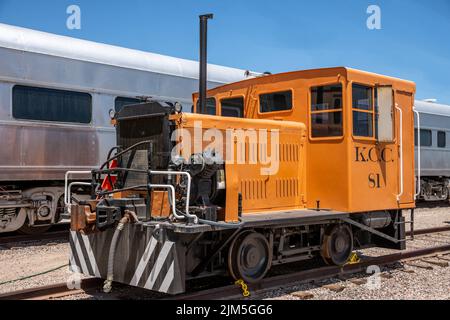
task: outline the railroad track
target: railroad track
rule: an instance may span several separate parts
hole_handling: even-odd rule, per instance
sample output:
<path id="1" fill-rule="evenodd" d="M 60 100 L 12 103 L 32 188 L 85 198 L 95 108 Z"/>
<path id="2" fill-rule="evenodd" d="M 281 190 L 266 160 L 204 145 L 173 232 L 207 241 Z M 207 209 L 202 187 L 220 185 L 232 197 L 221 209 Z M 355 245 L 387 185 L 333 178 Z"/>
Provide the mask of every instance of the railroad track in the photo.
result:
<path id="1" fill-rule="evenodd" d="M 446 254 L 450 254 L 450 244 L 445 245 L 400 252 L 367 259 L 355 264 L 350 264 L 343 267 L 329 266 L 323 267 L 282 275 L 265 278 L 258 285 L 249 285 L 248 288 L 252 295 L 258 295 L 270 290 L 289 285 L 307 283 L 313 281 L 353 274 L 365 271 L 368 266 L 373 265 L 382 266 L 409 260 L 416 260 L 427 257 Z M 46 300 L 59 298 L 88 292 L 97 290 L 101 288 L 103 280 L 99 279 L 90 278 L 82 280 L 80 289 L 69 290 L 66 283 L 62 283 L 0 294 L 0 300 Z M 242 298 L 242 291 L 237 285 L 229 285 L 216 288 L 203 290 L 169 297 L 166 296 L 159 299 L 176 300 L 217 300 Z M 430 234 L 450 231 L 450 226 L 416 230 L 414 234 L 419 235 Z"/>
<path id="2" fill-rule="evenodd" d="M 446 232 L 450 231 L 450 225 L 446 226 L 437 227 L 422 229 L 414 230 L 414 235 L 418 235 L 431 234 L 435 233 Z M 409 231 L 405 233 L 407 236 L 411 236 L 411 232 Z"/>
<path id="3" fill-rule="evenodd" d="M 432 257 L 438 254 L 450 254 L 450 244 L 441 246 L 396 253 L 368 259 L 354 264 L 350 264 L 343 267 L 329 266 L 266 278 L 256 285 L 248 285 L 248 289 L 251 294 L 256 296 L 268 291 L 285 286 L 289 286 L 293 284 L 300 284 L 358 273 L 365 272 L 366 268 L 372 265 L 383 266 L 399 262 L 411 260 L 416 260 L 427 257 Z M 168 300 L 224 300 L 237 299 L 243 297 L 241 288 L 235 285 L 230 285 L 223 287 L 199 291 L 168 298 Z"/>
<path id="4" fill-rule="evenodd" d="M 42 234 L 36 235 L 23 235 L 1 236 L 0 239 L 0 245 L 10 244 L 13 243 L 30 242 L 34 241 L 53 240 L 62 240 L 66 239 L 68 240 L 69 235 L 69 231 L 67 230 L 62 230 L 60 231 L 53 231 Z"/>
<path id="5" fill-rule="evenodd" d="M 102 285 L 103 281 L 102 279 L 89 278 L 82 281 L 79 288 L 75 289 L 69 289 L 67 283 L 60 283 L 52 285 L 48 285 L 40 287 L 21 290 L 3 294 L 0 294 L 0 300 L 48 300 L 65 297 L 72 295 L 82 294 L 96 289 Z"/>

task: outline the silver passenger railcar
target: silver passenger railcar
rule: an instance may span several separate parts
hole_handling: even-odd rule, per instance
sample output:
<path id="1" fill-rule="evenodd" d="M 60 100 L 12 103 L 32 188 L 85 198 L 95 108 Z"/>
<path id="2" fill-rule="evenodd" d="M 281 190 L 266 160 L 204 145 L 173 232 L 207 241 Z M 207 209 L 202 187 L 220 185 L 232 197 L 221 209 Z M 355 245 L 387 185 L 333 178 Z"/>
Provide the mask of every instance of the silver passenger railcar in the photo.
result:
<path id="1" fill-rule="evenodd" d="M 18 230 L 29 233 L 42 232 L 60 219 L 63 208 L 63 184 L 65 173 L 69 170 L 89 170 L 97 168 L 109 149 L 114 145 L 115 133 L 109 117 L 109 110 L 113 108 L 117 110 L 125 104 L 135 103 L 148 97 L 169 101 L 179 101 L 186 109 L 191 107 L 191 94 L 197 90 L 198 66 L 197 62 L 87 41 L 6 25 L 0 23 L 0 136 L 1 140 L 0 157 L 0 233 Z M 209 87 L 244 79 L 246 71 L 218 66 L 209 65 Z"/>
<path id="2" fill-rule="evenodd" d="M 416 127 L 415 136 L 416 144 L 416 162 L 418 166 L 416 174 L 420 177 L 420 190 L 419 199 L 427 201 L 431 201 L 448 200 L 450 192 L 450 106 L 426 101 L 415 101 L 415 110 L 420 114 L 420 136 Z M 419 152 L 418 145 L 420 141 L 420 161 L 418 160 Z"/>

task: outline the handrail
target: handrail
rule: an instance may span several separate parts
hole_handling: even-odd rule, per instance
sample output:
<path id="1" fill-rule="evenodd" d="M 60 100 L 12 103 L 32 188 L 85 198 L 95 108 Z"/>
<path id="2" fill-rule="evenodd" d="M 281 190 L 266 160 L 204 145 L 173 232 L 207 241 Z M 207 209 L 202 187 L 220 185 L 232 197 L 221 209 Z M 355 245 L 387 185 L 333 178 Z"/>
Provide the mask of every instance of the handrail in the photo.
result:
<path id="1" fill-rule="evenodd" d="M 191 175 L 187 172 L 177 171 L 157 171 L 149 170 L 148 173 L 155 175 L 165 175 L 186 176 L 188 181 L 187 182 L 187 190 L 186 201 L 185 216 L 194 220 L 194 224 L 198 224 L 198 217 L 189 213 L 190 199 L 190 194 L 192 179 Z M 79 174 L 89 174 L 93 171 L 67 171 L 65 177 L 65 189 L 64 200 L 65 204 L 68 208 L 68 212 L 71 213 L 71 199 L 70 192 L 72 185 L 91 185 L 90 183 L 78 182 L 73 182 L 68 185 L 68 180 L 70 175 Z M 154 185 L 152 184 L 148 186 L 151 188 L 165 188 L 172 192 L 172 203 L 174 204 L 175 194 L 175 190 L 173 186 L 169 185 Z M 173 215 L 178 219 L 184 219 L 185 217 L 177 214 L 176 209 L 174 205 L 172 205 Z M 145 171 L 142 172 L 145 173 Z"/>
<path id="2" fill-rule="evenodd" d="M 192 178 L 190 174 L 188 172 L 178 171 L 159 171 L 149 170 L 150 174 L 157 175 L 182 175 L 186 176 L 188 180 L 187 185 L 186 205 L 185 212 L 186 217 L 193 219 L 194 219 L 195 223 L 198 223 L 198 217 L 189 213 L 190 199 L 191 182 Z"/>
<path id="3" fill-rule="evenodd" d="M 70 174 L 71 175 L 82 175 L 91 174 L 91 171 L 68 171 L 65 173 L 65 177 L 64 196 L 64 202 L 68 209 L 68 212 L 70 215 L 71 211 L 71 206 L 70 201 L 71 203 L 70 193 L 70 189 L 74 184 L 75 183 L 71 183 L 69 187 L 68 182 Z"/>
<path id="4" fill-rule="evenodd" d="M 418 158 L 417 169 L 418 173 L 417 177 L 415 199 L 420 195 L 421 191 L 421 136 L 420 132 L 421 128 L 420 123 L 420 114 L 414 106 L 412 111 L 416 114 L 417 118 L 417 148 L 418 152 L 417 154 Z"/>
<path id="5" fill-rule="evenodd" d="M 178 215 L 176 211 L 175 202 L 175 197 L 176 193 L 175 192 L 175 188 L 171 185 L 167 184 L 149 184 L 148 187 L 151 188 L 163 188 L 168 189 L 171 193 L 172 200 L 171 202 L 171 206 L 172 214 L 176 217 L 174 218 L 180 219 L 180 220 L 184 218 L 184 216 Z"/>
<path id="6" fill-rule="evenodd" d="M 400 197 L 403 195 L 404 191 L 403 178 L 404 180 L 403 163 L 403 114 L 401 108 L 400 109 L 397 103 L 394 107 L 399 111 L 400 117 L 400 127 L 399 125 L 400 133 L 399 141 L 400 153 L 399 159 L 400 161 L 400 192 L 397 196 L 397 201 L 400 202 Z"/>

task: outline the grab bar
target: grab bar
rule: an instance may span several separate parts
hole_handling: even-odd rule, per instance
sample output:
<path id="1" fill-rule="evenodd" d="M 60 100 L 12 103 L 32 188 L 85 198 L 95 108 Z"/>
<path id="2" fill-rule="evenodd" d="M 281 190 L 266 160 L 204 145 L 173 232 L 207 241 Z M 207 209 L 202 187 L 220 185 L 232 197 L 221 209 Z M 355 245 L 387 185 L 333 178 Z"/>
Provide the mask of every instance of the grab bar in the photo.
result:
<path id="1" fill-rule="evenodd" d="M 416 185 L 416 189 L 415 200 L 420 195 L 421 191 L 421 148 L 420 121 L 420 113 L 415 109 L 417 108 L 413 107 L 413 110 L 417 117 L 417 146 L 418 154 L 417 152 L 418 160 L 417 167 L 418 173 Z"/>
<path id="2" fill-rule="evenodd" d="M 399 125 L 400 133 L 400 139 L 399 144 L 400 150 L 400 154 L 399 158 L 400 162 L 400 192 L 397 196 L 397 201 L 400 202 L 400 198 L 403 194 L 404 192 L 403 177 L 404 179 L 403 164 L 403 114 L 401 108 L 398 107 L 398 104 L 396 104 L 395 107 L 399 112 L 400 116 L 400 127 Z"/>

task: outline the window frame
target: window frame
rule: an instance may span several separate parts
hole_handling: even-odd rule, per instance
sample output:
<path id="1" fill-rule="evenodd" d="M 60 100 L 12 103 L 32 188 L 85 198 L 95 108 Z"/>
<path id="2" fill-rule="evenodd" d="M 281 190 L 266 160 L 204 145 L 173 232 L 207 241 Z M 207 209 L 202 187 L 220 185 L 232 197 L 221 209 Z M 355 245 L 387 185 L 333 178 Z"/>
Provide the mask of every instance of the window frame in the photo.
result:
<path id="1" fill-rule="evenodd" d="M 10 116 L 12 120 L 27 122 L 36 123 L 43 123 L 47 125 L 61 125 L 61 124 L 69 126 L 92 126 L 94 123 L 94 97 L 92 93 L 87 91 L 77 91 L 64 88 L 48 87 L 31 84 L 14 83 L 11 88 L 10 93 Z M 70 92 L 75 93 L 85 94 L 90 96 L 90 122 L 76 122 L 58 121 L 46 120 L 34 119 L 18 118 L 14 116 L 14 88 L 21 87 L 40 89 L 49 90 Z"/>
<path id="2" fill-rule="evenodd" d="M 309 86 L 307 93 L 308 104 L 308 109 L 307 113 L 309 126 L 308 134 L 310 141 L 326 141 L 335 140 L 333 141 L 343 140 L 345 136 L 345 129 L 346 113 L 345 109 L 347 97 L 346 99 L 346 92 L 347 90 L 345 82 L 341 81 L 331 81 L 317 84 L 313 84 Z M 342 108 L 338 109 L 318 110 L 312 111 L 312 89 L 318 87 L 329 86 L 333 85 L 340 85 L 342 89 Z M 339 112 L 339 109 L 341 113 L 342 125 L 342 135 L 340 136 L 317 137 L 313 137 L 312 134 L 313 131 L 312 116 L 314 114 Z"/>
<path id="3" fill-rule="evenodd" d="M 245 95 L 241 94 L 240 95 L 232 96 L 228 97 L 224 96 L 217 99 L 216 98 L 216 112 L 217 114 L 217 109 L 219 110 L 219 116 L 223 117 L 232 118 L 242 119 L 245 118 L 246 114 L 245 101 L 246 103 Z M 224 100 L 228 100 L 231 99 L 242 99 L 243 101 L 243 106 L 242 113 L 243 113 L 241 118 L 237 117 L 225 116 L 222 115 L 222 101 Z M 217 108 L 217 100 L 219 101 L 219 108 Z"/>
<path id="4" fill-rule="evenodd" d="M 378 117 L 378 112 L 376 104 L 376 99 L 375 92 L 376 86 L 369 84 L 359 82 L 355 82 L 351 81 L 349 84 L 351 89 L 351 95 L 350 93 L 351 101 L 351 132 L 353 140 L 373 141 L 377 141 L 377 129 L 375 125 L 376 121 L 376 117 Z M 357 85 L 366 87 L 371 88 L 372 94 L 372 110 L 357 109 L 353 107 L 353 85 Z M 356 112 L 372 114 L 372 136 L 359 136 L 354 134 L 354 125 L 353 116 L 354 112 Z M 395 130 L 394 133 L 395 135 Z"/>
<path id="5" fill-rule="evenodd" d="M 275 114 L 275 115 L 279 114 L 282 115 L 286 114 L 290 114 L 293 112 L 294 108 L 295 96 L 295 92 L 293 87 L 286 87 L 285 89 L 279 90 L 281 89 L 275 90 L 269 90 L 265 91 L 265 90 L 257 92 L 257 112 L 258 116 L 263 117 L 269 117 Z M 260 97 L 261 95 L 265 95 L 278 93 L 282 93 L 285 92 L 291 92 L 291 108 L 289 109 L 276 111 L 262 112 L 261 109 L 261 102 Z"/>

